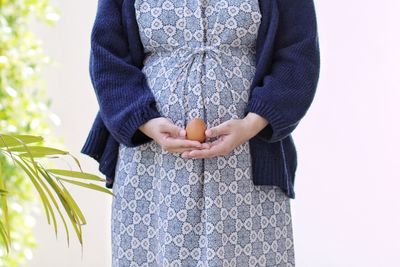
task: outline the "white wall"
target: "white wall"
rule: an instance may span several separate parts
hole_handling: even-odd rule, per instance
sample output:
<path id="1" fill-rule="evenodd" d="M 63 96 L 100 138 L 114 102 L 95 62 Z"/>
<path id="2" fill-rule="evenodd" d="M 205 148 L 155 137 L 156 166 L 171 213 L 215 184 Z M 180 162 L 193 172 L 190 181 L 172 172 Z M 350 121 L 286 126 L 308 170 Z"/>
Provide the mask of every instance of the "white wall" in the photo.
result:
<path id="1" fill-rule="evenodd" d="M 315 0 L 318 18 L 321 52 L 321 77 L 317 94 L 312 106 L 293 135 L 298 151 L 298 169 L 295 182 L 296 198 L 292 202 L 292 210 L 297 267 L 397 266 L 400 247 L 400 213 L 400 206 L 397 198 L 400 177 L 398 169 L 400 128 L 397 124 L 396 115 L 400 114 L 400 89 L 398 77 L 400 57 L 399 17 L 400 3 L 395 0 L 374 1 L 370 0 Z M 98 106 L 89 79 L 88 68 L 89 35 L 96 8 L 96 0 L 80 1 L 60 1 L 62 19 L 55 28 L 41 28 L 40 32 L 45 40 L 47 52 L 61 64 L 47 71 L 48 87 L 53 99 L 53 110 L 62 118 L 62 126 L 56 131 L 64 137 L 70 151 L 78 156 L 87 171 L 97 172 L 97 164 L 85 155 L 79 153 Z M 87 217 L 88 225 L 84 227 L 84 240 L 83 261 L 80 257 L 80 248 L 74 237 L 71 248 L 67 248 L 64 234 L 56 241 L 52 230 L 42 217 L 38 218 L 36 233 L 41 246 L 35 251 L 34 258 L 29 266 L 78 266 L 93 267 L 110 266 L 110 218 L 111 198 L 99 193 L 91 193 L 87 190 L 78 189 L 73 192 Z"/>
<path id="2" fill-rule="evenodd" d="M 320 0 L 316 2 L 318 12 L 322 70 L 319 90 L 313 105 L 295 133 L 294 137 L 299 153 L 299 168 L 296 179 L 297 195 L 293 202 L 293 216 L 298 266 L 326 267 L 369 266 L 398 266 L 398 253 L 400 249 L 400 206 L 397 198 L 400 184 L 399 166 L 400 136 L 400 127 L 396 124 L 399 113 L 400 87 L 398 78 L 400 55 L 400 38 L 398 33 L 400 2 L 395 0 L 369 1 L 344 0 L 334 1 Z"/>
<path id="3" fill-rule="evenodd" d="M 53 110 L 61 119 L 62 125 L 56 129 L 56 134 L 64 136 L 65 143 L 69 151 L 78 157 L 85 171 L 100 174 L 97 162 L 80 152 L 98 108 L 96 98 L 90 82 L 88 67 L 90 33 L 97 5 L 97 0 L 71 1 L 52 0 L 60 8 L 62 13 L 60 21 L 53 27 L 37 25 L 37 32 L 44 41 L 46 53 L 58 62 L 56 66 L 49 67 L 46 71 L 47 87 L 53 102 Z M 84 243 L 81 259 L 81 248 L 72 227 L 70 227 L 71 245 L 68 249 L 64 230 L 60 231 L 57 241 L 52 226 L 48 225 L 44 214 L 38 217 L 35 230 L 36 238 L 39 243 L 39 248 L 34 251 L 33 260 L 27 265 L 34 267 L 81 267 L 111 267 L 110 220 L 111 196 L 101 193 L 73 186 L 69 186 L 77 202 L 86 216 L 87 225 L 83 226 L 83 237 Z"/>

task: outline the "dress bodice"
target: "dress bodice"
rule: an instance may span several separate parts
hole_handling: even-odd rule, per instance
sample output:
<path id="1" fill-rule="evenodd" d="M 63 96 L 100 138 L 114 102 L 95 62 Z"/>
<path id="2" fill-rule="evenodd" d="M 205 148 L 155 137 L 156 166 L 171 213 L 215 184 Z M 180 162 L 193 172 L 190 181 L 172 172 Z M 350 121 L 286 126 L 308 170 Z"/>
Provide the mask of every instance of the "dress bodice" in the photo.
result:
<path id="1" fill-rule="evenodd" d="M 176 50 L 181 47 L 188 47 L 193 48 L 205 46 L 210 47 L 246 47 L 250 48 L 254 47 L 257 32 L 261 22 L 261 15 L 258 0 L 168 0 L 164 1 L 156 0 L 135 0 L 135 6 L 136 18 L 140 21 L 139 30 L 145 53 L 157 52 L 162 50 L 171 51 Z"/>
<path id="2" fill-rule="evenodd" d="M 143 44 L 145 55 L 143 71 L 146 75 L 147 81 L 155 96 L 158 107 L 164 116 L 169 117 L 180 126 L 184 126 L 189 119 L 202 116 L 209 126 L 213 126 L 231 118 L 238 118 L 242 116 L 248 96 L 248 92 L 255 70 L 255 58 L 257 33 L 261 22 L 261 15 L 258 0 L 135 0 L 135 11 L 141 40 Z"/>

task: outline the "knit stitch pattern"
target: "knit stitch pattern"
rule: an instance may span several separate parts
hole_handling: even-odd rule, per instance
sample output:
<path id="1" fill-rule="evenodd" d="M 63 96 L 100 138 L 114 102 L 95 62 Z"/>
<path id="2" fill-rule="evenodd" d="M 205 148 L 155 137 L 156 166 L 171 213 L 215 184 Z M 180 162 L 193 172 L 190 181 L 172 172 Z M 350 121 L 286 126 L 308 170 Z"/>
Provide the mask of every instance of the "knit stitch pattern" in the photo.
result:
<path id="1" fill-rule="evenodd" d="M 315 8 L 313 0 L 259 0 L 262 17 L 256 43 L 256 70 L 251 86 L 250 94 L 245 113 L 254 112 L 267 119 L 268 123 L 258 134 L 249 140 L 252 159 L 252 175 L 254 184 L 276 185 L 282 188 L 290 198 L 295 198 L 294 184 L 297 165 L 297 154 L 295 145 L 291 134 L 308 111 L 315 96 L 319 78 L 320 64 L 320 56 Z M 138 129 L 145 121 L 162 116 L 156 107 L 155 99 L 150 89 L 142 69 L 145 55 L 141 41 L 132 0 L 99 0 L 91 37 L 90 66 L 90 76 L 99 106 L 99 110 L 92 125 L 81 152 L 95 159 L 99 164 L 99 169 L 106 177 L 106 187 L 112 188 L 117 160 L 119 143 L 129 146 L 138 146 L 153 140 Z"/>

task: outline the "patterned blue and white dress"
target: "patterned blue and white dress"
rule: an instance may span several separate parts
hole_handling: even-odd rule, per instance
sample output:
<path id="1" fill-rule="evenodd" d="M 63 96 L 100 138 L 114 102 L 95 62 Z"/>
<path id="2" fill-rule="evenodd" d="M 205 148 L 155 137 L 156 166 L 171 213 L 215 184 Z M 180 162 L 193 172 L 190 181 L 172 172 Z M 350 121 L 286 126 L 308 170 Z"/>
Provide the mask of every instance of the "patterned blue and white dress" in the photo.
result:
<path id="1" fill-rule="evenodd" d="M 171 153 L 162 149 L 154 140 L 137 147 L 126 147 L 120 143 L 116 174 L 113 191 L 116 195 L 112 203 L 112 267 L 147 266 L 174 266 L 178 267 L 215 266 L 294 266 L 294 250 L 289 197 L 278 186 L 254 185 L 252 181 L 249 142 L 244 143 L 225 156 L 203 159 L 182 158 L 180 153 Z M 243 118 L 252 79 L 255 72 L 255 44 L 261 17 L 258 0 L 134 0 L 134 4 L 140 35 L 146 54 L 142 71 L 146 74 L 147 81 L 156 99 L 158 111 L 182 128 L 193 117 L 202 117 L 210 128 L 232 118 Z"/>

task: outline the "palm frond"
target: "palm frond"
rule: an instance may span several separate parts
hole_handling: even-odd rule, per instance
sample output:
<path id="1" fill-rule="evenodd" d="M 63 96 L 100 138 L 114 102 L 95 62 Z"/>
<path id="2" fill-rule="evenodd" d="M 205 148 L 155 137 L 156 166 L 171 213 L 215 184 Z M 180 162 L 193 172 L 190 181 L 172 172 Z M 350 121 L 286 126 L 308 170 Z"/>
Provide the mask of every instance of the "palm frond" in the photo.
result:
<path id="1" fill-rule="evenodd" d="M 70 231 L 65 217 L 63 213 L 67 215 L 78 239 L 80 244 L 83 245 L 82 230 L 82 225 L 86 225 L 86 219 L 82 211 L 64 184 L 66 183 L 113 195 L 112 191 L 104 187 L 87 181 L 104 182 L 104 179 L 94 174 L 83 172 L 80 162 L 77 158 L 67 151 L 62 150 L 46 146 L 33 145 L 31 144 L 43 141 L 41 136 L 14 134 L 0 134 L 0 153 L 9 156 L 18 167 L 25 173 L 27 177 L 32 183 L 40 198 L 49 225 L 53 224 L 56 237 L 58 233 L 58 225 L 57 214 L 61 218 L 66 234 L 68 247 L 70 243 Z M 0 220 L 0 238 L 8 253 L 11 246 L 7 199 L 10 193 L 6 189 L 7 178 L 0 175 L 0 209 L 2 213 Z M 81 171 L 68 170 L 43 167 L 41 163 L 37 161 L 37 158 L 52 158 L 66 155 L 71 156 Z"/>

